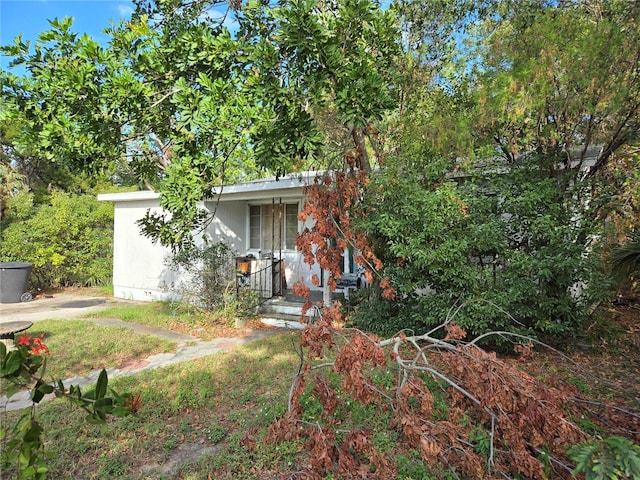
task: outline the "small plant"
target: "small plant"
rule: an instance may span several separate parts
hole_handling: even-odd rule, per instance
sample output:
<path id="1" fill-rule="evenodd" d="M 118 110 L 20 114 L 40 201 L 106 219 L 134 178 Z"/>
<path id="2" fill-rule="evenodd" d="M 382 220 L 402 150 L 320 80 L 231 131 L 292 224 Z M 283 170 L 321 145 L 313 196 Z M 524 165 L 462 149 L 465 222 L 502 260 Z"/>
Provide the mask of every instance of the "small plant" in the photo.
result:
<path id="1" fill-rule="evenodd" d="M 431 476 L 421 459 L 419 452 L 415 450 L 410 450 L 411 458 L 403 454 L 398 455 L 397 460 L 397 478 L 401 480 L 434 480 L 435 477 Z"/>
<path id="2" fill-rule="evenodd" d="M 208 310 L 223 308 L 229 302 L 229 298 L 235 284 L 235 252 L 223 242 L 210 245 L 206 243 L 202 246 L 185 249 L 177 253 L 167 262 L 167 266 L 178 273 L 179 280 L 165 287 L 171 292 L 180 299 L 180 303 L 189 308 L 202 308 Z"/>
<path id="3" fill-rule="evenodd" d="M 218 425 L 215 425 L 210 428 L 205 430 L 207 437 L 208 441 L 212 443 L 212 444 L 216 444 L 223 440 L 227 434 L 228 430 L 222 426 Z"/>
<path id="4" fill-rule="evenodd" d="M 635 479 L 640 478 L 640 446 L 636 445 L 626 438 L 618 436 L 613 436 L 605 439 L 589 440 L 574 446 L 568 450 L 568 456 L 577 464 L 571 475 L 575 477 L 581 473 L 585 473 L 585 480 L 602 480 Z"/>
<path id="5" fill-rule="evenodd" d="M 482 426 L 478 425 L 469 432 L 469 441 L 474 445 L 474 449 L 477 454 L 485 458 L 489 458 L 491 447 L 491 439 L 489 433 Z"/>
<path id="6" fill-rule="evenodd" d="M 0 343 L 0 378 L 7 383 L 6 394 L 8 399 L 25 387 L 31 389 L 32 407 L 25 410 L 12 427 L 4 418 L 0 426 L 0 440 L 2 447 L 0 455 L 0 467 L 4 470 L 15 471 L 17 479 L 45 479 L 48 471 L 43 444 L 43 429 L 38 422 L 35 413 L 35 405 L 41 402 L 46 395 L 54 393 L 56 397 L 66 398 L 87 412 L 86 421 L 93 424 L 106 422 L 107 415 L 125 416 L 139 406 L 139 397 L 135 398 L 128 395 L 121 396 L 112 390 L 112 396 L 107 396 L 108 380 L 106 371 L 102 370 L 99 376 L 94 390 L 84 393 L 76 386 L 65 387 L 61 380 L 56 380 L 50 383 L 43 381 L 49 350 L 42 340 L 43 336 L 35 337 L 24 335 L 19 337 L 14 347 L 10 350 L 4 343 Z"/>

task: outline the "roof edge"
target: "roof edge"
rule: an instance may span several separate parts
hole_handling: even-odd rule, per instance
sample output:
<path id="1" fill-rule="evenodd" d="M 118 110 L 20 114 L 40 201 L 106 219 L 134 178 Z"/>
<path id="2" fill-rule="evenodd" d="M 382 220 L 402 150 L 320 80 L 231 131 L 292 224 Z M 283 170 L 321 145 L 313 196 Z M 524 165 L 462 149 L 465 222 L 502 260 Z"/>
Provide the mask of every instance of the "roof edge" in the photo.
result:
<path id="1" fill-rule="evenodd" d="M 155 200 L 159 199 L 160 195 L 159 193 L 148 190 L 143 191 L 123 192 L 114 193 L 97 194 L 97 201 L 114 202 L 140 201 L 143 200 Z"/>

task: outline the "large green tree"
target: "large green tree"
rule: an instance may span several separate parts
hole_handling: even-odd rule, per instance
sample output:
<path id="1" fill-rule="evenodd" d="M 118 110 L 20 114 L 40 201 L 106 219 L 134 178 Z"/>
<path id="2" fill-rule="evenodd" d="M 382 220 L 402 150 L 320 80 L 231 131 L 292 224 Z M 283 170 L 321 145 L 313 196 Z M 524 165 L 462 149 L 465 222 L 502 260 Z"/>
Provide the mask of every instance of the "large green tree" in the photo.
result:
<path id="1" fill-rule="evenodd" d="M 423 331 L 445 319 L 453 304 L 459 306 L 458 319 L 471 333 L 499 329 L 566 333 L 578 330 L 597 302 L 607 296 L 607 285 L 598 253 L 613 213 L 634 214 L 631 200 L 622 208 L 619 192 L 635 190 L 628 183 L 636 177 L 633 170 L 632 151 L 638 136 L 640 96 L 638 6 L 629 2 L 604 1 L 562 2 L 494 1 L 400 2 L 396 5 L 403 27 L 407 54 L 402 108 L 392 119 L 390 155 L 361 205 L 364 212 L 361 228 L 373 239 L 377 252 L 386 265 L 382 277 L 389 276 L 398 293 L 394 299 L 362 303 L 359 323 L 389 333 L 407 325 Z M 387 312 L 388 322 L 376 322 L 381 311 Z"/>
<path id="2" fill-rule="evenodd" d="M 266 171 L 279 175 L 317 162 L 322 148 L 330 144 L 318 128 L 324 122 L 335 126 L 340 135 L 352 139 L 347 148 L 357 151 L 361 167 L 368 167 L 371 127 L 393 103 L 393 83 L 389 78 L 397 43 L 392 16 L 369 1 L 322 3 L 307 1 L 284 2 L 273 8 L 257 1 L 234 5 L 238 28 L 233 34 L 213 14 L 225 4 L 213 1 L 191 2 L 162 0 L 140 3 L 130 21 L 111 27 L 109 43 L 103 47 L 88 37 L 73 34 L 71 19 L 51 21 L 51 30 L 40 35 L 33 52 L 21 39 L 3 50 L 29 71 L 23 78 L 3 73 L 7 119 L 23 120 L 16 141 L 39 152 L 52 162 L 86 171 L 129 171 L 161 193 L 161 203 L 172 215 L 146 217 L 143 231 L 166 244 L 178 246 L 189 243 L 191 232 L 208 219 L 197 205 L 223 183 L 259 175 Z"/>
<path id="3" fill-rule="evenodd" d="M 52 21 L 52 30 L 41 35 L 33 51 L 20 40 L 4 50 L 29 71 L 21 79 L 4 72 L 4 117 L 21 121 L 14 143 L 71 169 L 125 176 L 130 174 L 161 192 L 161 203 L 172 215 L 146 217 L 143 232 L 177 249 L 190 243 L 192 232 L 209 219 L 198 203 L 226 182 L 270 172 L 278 175 L 305 167 L 368 170 L 382 164 L 366 202 L 348 202 L 351 217 L 369 216 L 361 231 L 369 234 L 391 270 L 412 255 L 421 258 L 415 279 L 396 277 L 408 297 L 420 280 L 444 292 L 447 304 L 467 291 L 481 292 L 490 286 L 474 268 L 492 256 L 493 273 L 519 270 L 529 283 L 541 286 L 532 298 L 548 297 L 561 277 L 558 289 L 565 293 L 586 268 L 579 260 L 593 244 L 612 193 L 594 182 L 638 136 L 638 8 L 627 2 L 597 0 L 548 2 L 503 0 L 436 2 L 398 2 L 388 11 L 367 0 L 324 2 L 296 0 L 272 5 L 255 1 L 231 4 L 238 27 L 231 33 L 213 13 L 223 5 L 212 1 L 159 0 L 141 3 L 129 21 L 110 27 L 110 42 L 103 47 L 87 37 L 72 34 L 70 20 Z M 457 265 L 471 276 L 437 277 Z M 578 260 L 564 271 L 546 268 L 547 263 L 559 269 L 567 255 Z M 525 314 L 529 326 L 545 319 Z M 499 215 L 483 226 L 488 214 Z M 478 194 L 492 192 L 494 201 Z M 540 263 L 523 264 L 537 257 Z"/>

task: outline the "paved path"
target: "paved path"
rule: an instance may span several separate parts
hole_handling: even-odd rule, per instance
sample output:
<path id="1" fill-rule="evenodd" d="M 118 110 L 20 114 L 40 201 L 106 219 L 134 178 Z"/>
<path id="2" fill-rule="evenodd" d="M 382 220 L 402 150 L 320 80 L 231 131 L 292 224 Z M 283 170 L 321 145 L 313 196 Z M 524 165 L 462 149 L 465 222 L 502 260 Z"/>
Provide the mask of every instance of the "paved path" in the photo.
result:
<path id="1" fill-rule="evenodd" d="M 107 327 L 126 328 L 138 333 L 159 338 L 163 340 L 167 340 L 176 343 L 178 348 L 193 342 L 200 342 L 199 338 L 190 335 L 177 332 L 163 328 L 123 321 L 115 318 L 87 318 L 86 320 L 91 322 L 97 325 Z"/>
<path id="2" fill-rule="evenodd" d="M 131 375 L 148 370 L 160 368 L 180 362 L 200 358 L 235 348 L 240 345 L 263 338 L 274 333 L 276 330 L 266 331 L 253 330 L 248 336 L 240 338 L 220 338 L 210 341 L 201 341 L 196 337 L 164 329 L 122 321 L 118 319 L 97 317 L 85 319 L 99 325 L 130 328 L 134 331 L 168 340 L 176 343 L 178 350 L 174 353 L 162 353 L 115 368 L 106 369 L 109 378 Z M 83 317 L 87 315 L 118 304 L 135 303 L 97 297 L 60 294 L 54 297 L 21 304 L 0 304 L 0 322 L 13 321 L 30 321 L 35 322 L 47 319 L 63 319 Z M 0 395 L 0 408 L 8 411 L 22 409 L 31 406 L 28 390 L 14 395 L 9 399 Z M 95 384 L 101 370 L 93 370 L 85 376 L 67 379 L 63 382 L 66 387 L 73 385 L 84 387 Z"/>
<path id="3" fill-rule="evenodd" d="M 29 321 L 34 322 L 51 319 L 67 319 L 83 317 L 105 309 L 116 306 L 136 304 L 137 302 L 97 296 L 91 296 L 84 294 L 64 292 L 40 297 L 30 302 L 10 303 L 0 303 L 0 322 L 17 321 Z"/>

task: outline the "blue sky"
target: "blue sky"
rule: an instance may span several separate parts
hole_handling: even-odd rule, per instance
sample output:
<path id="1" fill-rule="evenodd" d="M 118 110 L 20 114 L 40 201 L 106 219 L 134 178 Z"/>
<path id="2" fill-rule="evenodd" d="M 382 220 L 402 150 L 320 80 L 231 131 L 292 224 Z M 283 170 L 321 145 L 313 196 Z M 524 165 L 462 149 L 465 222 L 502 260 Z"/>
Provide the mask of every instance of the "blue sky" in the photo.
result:
<path id="1" fill-rule="evenodd" d="M 133 3 L 129 0 L 0 0 L 0 44 L 5 45 L 11 44 L 16 36 L 23 33 L 23 40 L 35 40 L 40 33 L 49 29 L 48 19 L 59 18 L 69 16 L 74 18 L 72 30 L 78 33 L 87 33 L 100 42 L 106 41 L 107 37 L 102 33 L 103 29 L 108 27 L 110 20 L 117 21 L 122 18 L 128 18 L 133 9 Z M 2 58 L 2 68 L 6 67 L 8 59 Z"/>
<path id="2" fill-rule="evenodd" d="M 47 20 L 55 18 L 61 19 L 67 16 L 75 18 L 71 30 L 79 34 L 87 33 L 100 43 L 107 43 L 108 37 L 101 31 L 110 26 L 110 21 L 117 22 L 122 19 L 127 19 L 133 11 L 134 6 L 132 0 L 0 0 L 0 45 L 7 45 L 12 44 L 15 37 L 22 34 L 24 40 L 31 40 L 33 44 L 40 33 L 50 29 Z M 227 9 L 219 6 L 211 9 L 209 15 L 216 21 L 220 20 Z M 224 23 L 232 32 L 237 26 L 232 16 L 228 16 Z M 0 62 L 1 68 L 8 68 L 9 58 L 1 57 Z M 22 74 L 22 68 L 13 73 Z"/>

